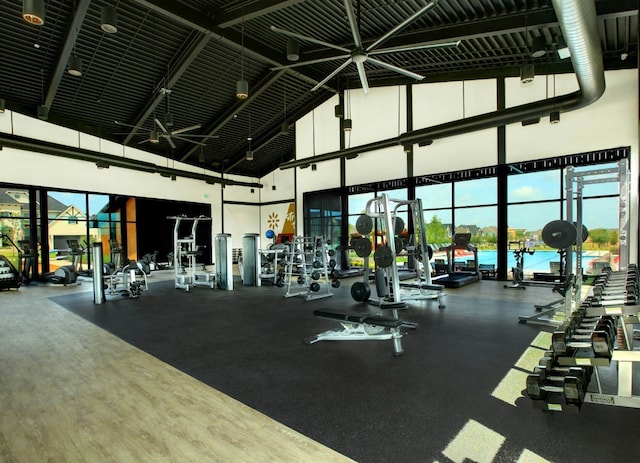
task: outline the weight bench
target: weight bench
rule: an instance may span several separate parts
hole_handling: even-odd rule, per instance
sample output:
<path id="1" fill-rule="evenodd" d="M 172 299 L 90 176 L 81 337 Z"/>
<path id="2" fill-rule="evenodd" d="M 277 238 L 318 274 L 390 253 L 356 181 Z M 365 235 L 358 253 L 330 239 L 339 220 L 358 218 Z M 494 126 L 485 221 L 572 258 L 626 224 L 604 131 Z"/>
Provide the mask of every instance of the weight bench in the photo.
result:
<path id="1" fill-rule="evenodd" d="M 389 339 L 393 340 L 394 356 L 400 356 L 403 352 L 401 341 L 403 334 L 402 329 L 416 329 L 418 324 L 397 318 L 397 313 L 394 308 L 392 317 L 370 314 L 348 314 L 323 310 L 315 310 L 313 314 L 317 317 L 339 321 L 343 329 L 326 331 L 311 337 L 304 339 L 305 344 L 310 345 L 320 341 L 354 341 L 377 340 L 385 340 Z"/>

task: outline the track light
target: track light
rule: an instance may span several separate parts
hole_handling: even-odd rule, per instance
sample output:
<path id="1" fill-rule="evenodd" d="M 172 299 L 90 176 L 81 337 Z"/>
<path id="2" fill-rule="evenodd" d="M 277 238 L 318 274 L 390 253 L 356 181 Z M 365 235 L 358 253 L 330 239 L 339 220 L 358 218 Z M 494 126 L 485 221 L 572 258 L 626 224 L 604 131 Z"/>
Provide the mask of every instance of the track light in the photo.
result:
<path id="1" fill-rule="evenodd" d="M 76 55 L 72 55 L 69 57 L 68 66 L 68 73 L 73 76 L 81 76 L 82 74 L 82 59 Z"/>
<path id="2" fill-rule="evenodd" d="M 37 107 L 37 115 L 38 119 L 43 120 L 48 120 L 49 108 L 43 105 L 41 105 Z"/>
<path id="3" fill-rule="evenodd" d="M 104 32 L 112 34 L 118 32 L 117 25 L 117 16 L 115 7 L 111 5 L 107 4 L 102 6 L 101 11 L 101 28 Z"/>
<path id="4" fill-rule="evenodd" d="M 298 61 L 300 57 L 299 46 L 298 42 L 294 39 L 293 38 L 289 38 L 287 42 L 287 60 L 292 61 Z"/>
<path id="5" fill-rule="evenodd" d="M 531 85 L 533 81 L 535 76 L 535 69 L 533 64 L 524 64 L 520 69 L 520 74 L 521 86 L 526 86 Z"/>
<path id="6" fill-rule="evenodd" d="M 2 98 L 0 98 L 0 114 L 5 112 L 5 108 L 6 104 L 5 100 Z"/>
<path id="7" fill-rule="evenodd" d="M 236 86 L 236 97 L 239 99 L 246 99 L 248 96 L 249 91 L 248 90 L 248 83 L 246 80 L 242 79 L 237 81 Z"/>
<path id="8" fill-rule="evenodd" d="M 171 180 L 171 181 L 175 181 L 177 180 L 177 176 L 174 174 L 170 176 Z"/>
<path id="9" fill-rule="evenodd" d="M 560 115 L 559 111 L 552 111 L 550 114 L 550 124 L 558 124 L 560 121 Z"/>
<path id="10" fill-rule="evenodd" d="M 45 5 L 44 0 L 23 0 L 23 9 L 22 16 L 25 21 L 36 26 L 40 26 L 44 24 L 45 12 Z"/>
<path id="11" fill-rule="evenodd" d="M 533 58 L 540 58 L 546 54 L 546 43 L 543 35 L 533 38 L 530 56 Z"/>
<path id="12" fill-rule="evenodd" d="M 316 171 L 317 170 L 317 166 L 314 162 L 312 165 L 311 163 L 311 169 L 312 171 Z"/>

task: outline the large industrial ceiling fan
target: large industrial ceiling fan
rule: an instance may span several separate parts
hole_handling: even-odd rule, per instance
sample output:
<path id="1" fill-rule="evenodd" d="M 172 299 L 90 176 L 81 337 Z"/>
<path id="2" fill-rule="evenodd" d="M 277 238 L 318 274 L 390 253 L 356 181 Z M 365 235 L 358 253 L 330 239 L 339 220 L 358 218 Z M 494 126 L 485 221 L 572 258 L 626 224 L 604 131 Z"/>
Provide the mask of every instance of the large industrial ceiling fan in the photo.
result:
<path id="1" fill-rule="evenodd" d="M 369 92 L 369 86 L 364 64 L 366 62 L 409 77 L 418 80 L 423 80 L 424 76 L 377 59 L 375 56 L 387 54 L 429 49 L 457 47 L 460 41 L 442 43 L 438 44 L 417 44 L 405 46 L 378 49 L 378 47 L 417 19 L 422 15 L 437 5 L 438 0 L 434 0 L 421 8 L 408 18 L 381 37 L 365 48 L 361 38 L 352 1 L 344 0 L 344 4 L 355 47 L 350 50 L 343 47 L 297 33 L 281 29 L 275 26 L 271 26 L 271 31 L 307 42 L 313 43 L 343 52 L 338 55 L 271 68 L 273 70 L 287 69 L 296 67 L 341 59 L 345 60 L 342 64 L 310 90 L 315 91 L 351 64 L 355 63 L 364 93 Z"/>

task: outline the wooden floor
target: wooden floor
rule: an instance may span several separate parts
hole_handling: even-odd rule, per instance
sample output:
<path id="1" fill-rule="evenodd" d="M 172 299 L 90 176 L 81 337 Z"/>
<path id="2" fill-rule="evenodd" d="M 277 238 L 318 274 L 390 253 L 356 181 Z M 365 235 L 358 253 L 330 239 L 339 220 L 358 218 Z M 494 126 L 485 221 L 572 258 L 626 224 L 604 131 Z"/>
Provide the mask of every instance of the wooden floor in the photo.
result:
<path id="1" fill-rule="evenodd" d="M 0 462 L 235 462 L 339 462 L 351 460 L 217 391 L 117 338 L 51 302 L 47 297 L 57 294 L 91 290 L 91 282 L 86 282 L 79 287 L 27 287 L 0 293 Z"/>

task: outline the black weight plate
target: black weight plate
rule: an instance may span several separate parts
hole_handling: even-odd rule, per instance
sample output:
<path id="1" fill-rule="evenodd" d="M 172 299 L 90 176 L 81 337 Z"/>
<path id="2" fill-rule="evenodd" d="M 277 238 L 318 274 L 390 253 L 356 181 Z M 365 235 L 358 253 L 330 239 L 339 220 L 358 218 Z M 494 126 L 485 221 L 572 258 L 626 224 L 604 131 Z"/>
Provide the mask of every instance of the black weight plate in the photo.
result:
<path id="1" fill-rule="evenodd" d="M 338 279 L 331 281 L 331 286 L 334 288 L 339 288 L 341 283 L 340 280 L 336 280 Z"/>
<path id="2" fill-rule="evenodd" d="M 354 249 L 356 253 L 359 257 L 366 257 L 371 254 L 372 242 L 367 238 L 363 237 L 354 241 Z"/>
<path id="3" fill-rule="evenodd" d="M 355 282 L 351 287 L 351 295 L 353 299 L 359 302 L 363 302 L 368 300 L 370 296 L 370 289 L 369 285 L 368 285 L 363 282 Z"/>
<path id="4" fill-rule="evenodd" d="M 361 214 L 356 221 L 356 230 L 362 235 L 366 235 L 370 234 L 373 228 L 373 222 L 372 218 L 365 214 Z"/>
<path id="5" fill-rule="evenodd" d="M 322 262 L 315 260 L 312 265 L 313 268 L 318 269 L 322 267 Z"/>
<path id="6" fill-rule="evenodd" d="M 381 246 L 375 250 L 374 256 L 374 260 L 377 266 L 383 268 L 389 267 L 393 264 L 394 258 L 393 254 L 391 250 L 388 246 Z"/>
<path id="7" fill-rule="evenodd" d="M 319 280 L 321 275 L 319 271 L 313 271 L 311 275 L 311 278 L 314 280 Z"/>
<path id="8" fill-rule="evenodd" d="M 314 282 L 310 284 L 310 289 L 312 292 L 316 292 L 320 290 L 320 284 L 316 282 Z"/>
<path id="9" fill-rule="evenodd" d="M 394 233 L 395 235 L 399 235 L 403 231 L 405 227 L 405 223 L 401 217 L 396 217 L 393 219 L 394 229 Z"/>
<path id="10" fill-rule="evenodd" d="M 335 250 L 328 250 L 328 255 L 331 257 L 335 256 L 336 253 Z"/>
<path id="11" fill-rule="evenodd" d="M 542 237 L 544 242 L 549 246 L 556 249 L 565 249 L 570 247 L 575 243 L 577 236 L 576 227 L 570 222 L 563 220 L 554 220 L 545 225 L 542 231 Z"/>
<path id="12" fill-rule="evenodd" d="M 403 240 L 398 237 L 395 237 L 394 242 L 395 247 L 395 251 L 396 255 L 398 255 L 402 252 L 404 248 L 404 244 Z"/>
<path id="13" fill-rule="evenodd" d="M 582 242 L 585 242 L 589 235 L 589 232 L 587 228 L 583 223 L 582 226 Z M 574 222 L 574 225 L 577 229 L 577 224 L 578 223 Z"/>
<path id="14" fill-rule="evenodd" d="M 329 262 L 329 267 L 333 268 L 337 265 L 337 261 L 334 259 L 330 259 Z"/>

